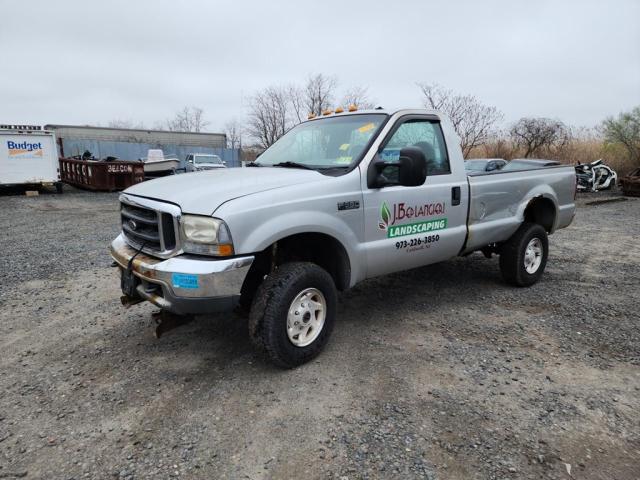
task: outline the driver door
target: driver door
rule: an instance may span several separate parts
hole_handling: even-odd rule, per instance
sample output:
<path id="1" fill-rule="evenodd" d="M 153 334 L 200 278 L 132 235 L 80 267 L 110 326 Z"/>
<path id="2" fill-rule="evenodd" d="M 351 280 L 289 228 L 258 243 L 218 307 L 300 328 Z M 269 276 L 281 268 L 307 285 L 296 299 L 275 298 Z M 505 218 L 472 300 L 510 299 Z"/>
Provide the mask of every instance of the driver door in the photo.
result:
<path id="1" fill-rule="evenodd" d="M 378 188 L 369 188 L 365 179 L 363 187 L 363 199 L 365 210 L 365 231 L 367 276 L 371 277 L 412 268 L 445 260 L 457 255 L 462 247 L 466 236 L 467 192 L 466 175 L 452 175 L 448 154 L 439 120 L 429 116 L 410 115 L 401 117 L 382 143 L 381 147 L 369 166 L 379 160 L 393 162 L 399 159 L 401 148 L 416 147 L 424 152 L 427 163 L 427 177 L 425 183 L 417 187 L 389 186 Z"/>

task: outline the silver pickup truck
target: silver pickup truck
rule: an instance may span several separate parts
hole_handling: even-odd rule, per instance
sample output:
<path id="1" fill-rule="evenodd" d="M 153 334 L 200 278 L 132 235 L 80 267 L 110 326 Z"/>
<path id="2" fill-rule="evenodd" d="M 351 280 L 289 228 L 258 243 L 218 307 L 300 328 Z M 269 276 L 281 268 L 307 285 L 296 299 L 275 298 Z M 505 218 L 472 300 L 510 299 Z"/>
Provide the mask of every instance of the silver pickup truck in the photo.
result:
<path id="1" fill-rule="evenodd" d="M 210 313 L 235 308 L 248 312 L 251 341 L 276 365 L 290 368 L 308 361 L 319 353 L 328 340 L 336 318 L 337 291 L 343 291 L 368 278 L 443 261 L 480 250 L 486 255 L 498 254 L 503 280 L 520 288 L 534 284 L 543 274 L 548 254 L 547 235 L 570 224 L 575 212 L 575 170 L 564 166 L 467 176 L 459 141 L 448 119 L 438 112 L 423 110 L 376 110 L 331 114 L 313 118 L 291 129 L 247 168 L 192 173 L 149 181 L 129 188 L 120 196 L 122 232 L 111 244 L 111 253 L 120 268 L 124 304 L 146 300 L 174 314 Z"/>

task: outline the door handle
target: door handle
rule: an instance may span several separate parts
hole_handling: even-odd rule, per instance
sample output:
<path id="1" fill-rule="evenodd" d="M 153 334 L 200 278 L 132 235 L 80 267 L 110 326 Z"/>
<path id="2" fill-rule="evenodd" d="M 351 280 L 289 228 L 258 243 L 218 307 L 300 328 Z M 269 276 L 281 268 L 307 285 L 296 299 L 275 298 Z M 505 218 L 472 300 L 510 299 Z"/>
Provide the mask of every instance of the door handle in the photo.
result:
<path id="1" fill-rule="evenodd" d="M 461 199 L 461 187 L 459 186 L 454 186 L 456 187 L 452 187 L 452 205 L 455 206 L 460 205 Z"/>

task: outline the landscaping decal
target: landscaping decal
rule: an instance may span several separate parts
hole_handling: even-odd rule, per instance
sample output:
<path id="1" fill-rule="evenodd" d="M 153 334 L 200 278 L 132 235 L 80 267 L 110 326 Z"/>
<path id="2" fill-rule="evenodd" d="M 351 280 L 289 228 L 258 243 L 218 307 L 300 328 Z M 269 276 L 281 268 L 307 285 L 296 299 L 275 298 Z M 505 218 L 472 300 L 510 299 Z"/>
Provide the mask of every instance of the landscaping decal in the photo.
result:
<path id="1" fill-rule="evenodd" d="M 412 206 L 407 206 L 405 202 L 398 203 L 393 205 L 393 210 L 390 209 L 386 202 L 383 202 L 380 211 L 380 221 L 378 226 L 380 230 L 386 231 L 388 239 L 408 235 L 421 234 L 444 229 L 447 227 L 447 218 L 437 218 L 433 219 L 428 217 L 444 215 L 445 211 L 445 204 L 441 202 Z M 397 224 L 395 223 L 409 220 L 415 220 L 409 223 Z"/>

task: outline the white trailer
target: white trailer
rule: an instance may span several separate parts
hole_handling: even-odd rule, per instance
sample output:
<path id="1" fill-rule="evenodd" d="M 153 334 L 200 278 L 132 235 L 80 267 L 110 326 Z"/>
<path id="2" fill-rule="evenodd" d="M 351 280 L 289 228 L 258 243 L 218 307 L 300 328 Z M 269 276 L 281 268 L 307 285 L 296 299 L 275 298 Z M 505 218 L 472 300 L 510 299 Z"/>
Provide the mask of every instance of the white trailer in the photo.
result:
<path id="1" fill-rule="evenodd" d="M 17 185 L 44 185 L 48 186 L 55 185 L 58 192 L 62 193 L 62 184 L 60 180 L 58 152 L 54 133 L 36 126 L 18 125 L 0 125 L 0 186 Z"/>

